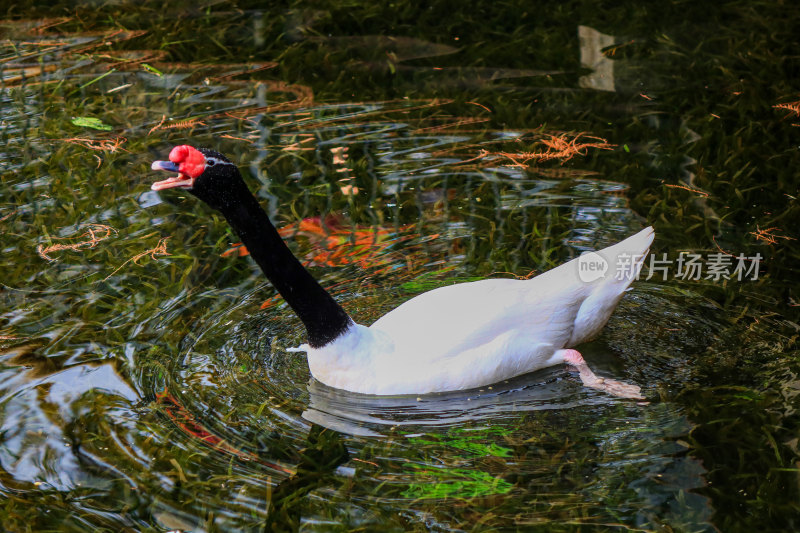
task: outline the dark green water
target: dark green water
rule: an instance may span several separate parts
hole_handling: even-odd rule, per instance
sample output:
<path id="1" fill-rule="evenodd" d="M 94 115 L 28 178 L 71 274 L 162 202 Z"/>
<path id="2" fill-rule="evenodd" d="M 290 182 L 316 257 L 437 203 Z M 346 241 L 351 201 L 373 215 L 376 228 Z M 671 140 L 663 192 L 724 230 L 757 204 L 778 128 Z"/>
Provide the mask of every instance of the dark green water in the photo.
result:
<path id="1" fill-rule="evenodd" d="M 248 2 L 192 4 L 123 2 L 0 8 L 0 422 L 0 529 L 11 531 L 452 531 L 786 531 L 798 528 L 800 501 L 798 314 L 800 119 L 800 13 L 791 2 L 461 3 L 295 3 L 269 7 Z M 597 373 L 641 385 L 650 403 L 638 404 L 582 388 L 576 375 L 558 366 L 485 389 L 420 397 L 367 397 L 327 388 L 311 379 L 303 354 L 285 350 L 302 342 L 301 325 L 248 258 L 231 251 L 237 240 L 220 217 L 184 193 L 150 191 L 150 162 L 181 143 L 214 147 L 235 160 L 295 252 L 359 322 L 369 323 L 420 291 L 460 280 L 537 273 L 652 224 L 658 232 L 652 253 L 673 263 L 633 285 L 599 339 L 580 348 Z M 680 253 L 700 256 L 700 280 L 677 275 Z M 757 280 L 749 260 L 737 277 L 738 257 L 761 257 Z M 726 267 L 731 279 L 713 275 L 714 264 Z"/>

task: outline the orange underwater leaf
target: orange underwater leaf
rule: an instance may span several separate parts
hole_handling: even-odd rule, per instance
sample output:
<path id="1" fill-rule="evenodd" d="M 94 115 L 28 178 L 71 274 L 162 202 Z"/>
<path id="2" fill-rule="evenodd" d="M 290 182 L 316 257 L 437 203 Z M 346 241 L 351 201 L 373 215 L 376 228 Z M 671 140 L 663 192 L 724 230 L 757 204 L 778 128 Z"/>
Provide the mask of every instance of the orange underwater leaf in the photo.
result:
<path id="1" fill-rule="evenodd" d="M 37 252 L 44 260 L 51 261 L 55 260 L 49 254 L 60 251 L 67 250 L 76 251 L 83 248 L 93 248 L 100 242 L 112 236 L 117 234 L 117 230 L 107 225 L 90 223 L 82 225 L 88 229 L 76 238 L 78 241 L 70 244 L 54 244 L 46 246 L 41 245 L 37 246 Z M 71 237 L 64 239 L 73 239 Z"/>
<path id="2" fill-rule="evenodd" d="M 330 215 L 323 222 L 321 217 L 310 217 L 277 229 L 283 239 L 300 236 L 307 239 L 311 249 L 305 256 L 303 262 L 305 266 L 321 266 L 336 267 L 357 264 L 363 268 L 367 268 L 384 265 L 390 261 L 383 252 L 391 245 L 412 238 L 413 234 L 393 239 L 395 231 L 371 226 L 355 227 L 343 225 L 341 217 Z M 242 243 L 236 243 L 220 255 L 224 257 L 235 255 L 242 257 L 250 254 Z M 401 232 L 410 229 L 410 224 L 398 228 Z"/>
<path id="3" fill-rule="evenodd" d="M 561 160 L 562 163 L 568 161 L 577 155 L 586 156 L 589 148 L 612 150 L 616 145 L 611 144 L 602 138 L 590 136 L 582 132 L 571 137 L 566 132 L 557 135 L 549 134 L 547 138 L 543 138 L 538 141 L 546 149 L 520 153 L 498 152 L 489 152 L 484 150 L 480 153 L 484 157 L 490 155 L 497 155 L 509 159 L 514 163 L 510 166 L 529 167 L 529 161 L 542 162 L 555 159 Z M 584 139 L 591 142 L 583 142 Z"/>
<path id="4" fill-rule="evenodd" d="M 222 253 L 220 257 L 225 257 L 233 255 L 237 255 L 239 257 L 243 257 L 249 255 L 249 252 L 245 246 L 240 242 L 238 243 L 234 243 L 231 248 Z"/>
<path id="5" fill-rule="evenodd" d="M 776 232 L 781 232 L 782 230 L 776 227 L 771 227 L 764 229 L 760 229 L 757 225 L 757 230 L 754 232 L 749 232 L 750 234 L 755 236 L 756 240 L 763 240 L 769 244 L 773 244 L 777 243 L 777 239 L 794 240 L 794 238 L 782 235 L 777 235 Z"/>
<path id="6" fill-rule="evenodd" d="M 212 433 L 197 421 L 193 415 L 165 388 L 162 392 L 156 394 L 156 401 L 162 408 L 164 413 L 187 435 L 218 451 L 250 461 L 255 461 L 292 476 L 294 471 L 275 463 L 264 461 L 255 455 L 238 449 L 220 437 Z"/>
<path id="7" fill-rule="evenodd" d="M 311 217 L 282 227 L 277 230 L 283 239 L 302 237 L 307 243 L 307 253 L 298 259 L 307 267 L 340 267 L 354 265 L 364 270 L 370 269 L 375 273 L 377 268 L 386 267 L 397 260 L 397 253 L 388 250 L 392 245 L 414 238 L 417 234 L 399 235 L 397 230 L 370 226 L 349 226 L 342 222 L 342 218 L 336 215 L 330 215 L 323 220 L 321 217 Z M 250 254 L 242 243 L 235 243 L 232 247 L 220 254 L 225 257 L 234 255 L 241 257 Z M 261 303 L 260 309 L 265 309 L 283 300 L 277 295 Z M 399 232 L 408 231 L 413 225 L 399 226 Z M 428 236 L 428 240 L 437 238 L 439 234 Z"/>

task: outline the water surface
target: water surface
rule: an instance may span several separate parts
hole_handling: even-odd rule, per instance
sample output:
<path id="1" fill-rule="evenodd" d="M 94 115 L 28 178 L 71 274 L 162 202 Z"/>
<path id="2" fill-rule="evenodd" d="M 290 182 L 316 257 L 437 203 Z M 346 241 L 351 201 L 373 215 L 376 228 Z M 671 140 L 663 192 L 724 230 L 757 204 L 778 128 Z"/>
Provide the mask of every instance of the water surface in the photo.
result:
<path id="1" fill-rule="evenodd" d="M 791 7 L 765 3 L 632 3 L 606 10 L 580 2 L 547 6 L 482 3 L 456 9 L 399 4 L 261 6 L 214 2 L 201 6 L 122 3 L 90 7 L 67 4 L 10 12 L 0 24 L 0 137 L 0 481 L 2 526 L 10 531 L 463 530 L 781 531 L 798 526 L 797 320 L 798 118 L 796 15 Z M 527 277 L 654 224 L 657 234 L 652 253 L 670 267 L 646 273 L 625 296 L 600 338 L 580 348 L 597 373 L 641 385 L 649 401 L 637 404 L 583 388 L 575 374 L 559 366 L 476 390 L 417 396 L 372 397 L 331 389 L 310 378 L 304 354 L 286 350 L 303 342 L 302 326 L 254 265 L 220 216 L 184 193 L 150 191 L 150 162 L 182 143 L 218 148 L 236 162 L 293 251 L 358 322 L 369 324 L 410 297 L 440 285 L 488 277 Z M 679 254 L 698 254 L 705 269 L 700 279 L 677 275 Z M 761 257 L 758 274 L 733 275 L 739 258 Z M 713 275 L 709 265 L 728 261 L 730 279 Z"/>

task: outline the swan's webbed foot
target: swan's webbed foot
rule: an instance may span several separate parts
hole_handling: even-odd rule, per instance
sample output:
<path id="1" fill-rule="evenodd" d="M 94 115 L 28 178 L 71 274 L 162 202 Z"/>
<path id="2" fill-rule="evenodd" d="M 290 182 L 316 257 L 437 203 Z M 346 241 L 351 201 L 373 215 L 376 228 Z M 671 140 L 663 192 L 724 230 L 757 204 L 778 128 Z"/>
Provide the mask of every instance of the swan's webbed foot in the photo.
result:
<path id="1" fill-rule="evenodd" d="M 577 369 L 584 386 L 605 392 L 614 396 L 631 399 L 642 400 L 646 399 L 641 394 L 641 388 L 635 385 L 626 383 L 611 379 L 599 377 L 590 369 L 582 356 L 577 350 L 571 349 L 562 350 L 564 361 Z"/>

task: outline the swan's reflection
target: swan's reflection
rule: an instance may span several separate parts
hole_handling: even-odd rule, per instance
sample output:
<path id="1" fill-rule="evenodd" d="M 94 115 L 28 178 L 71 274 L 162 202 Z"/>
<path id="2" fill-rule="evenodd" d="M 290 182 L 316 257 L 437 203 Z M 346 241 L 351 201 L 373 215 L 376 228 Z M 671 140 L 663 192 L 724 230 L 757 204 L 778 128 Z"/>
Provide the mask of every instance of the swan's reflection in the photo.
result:
<path id="1" fill-rule="evenodd" d="M 359 436 L 385 436 L 400 427 L 413 432 L 415 427 L 448 426 L 484 420 L 495 422 L 504 417 L 517 417 L 520 412 L 554 409 L 564 409 L 613 401 L 609 396 L 582 389 L 579 378 L 564 367 L 553 367 L 488 386 L 470 390 L 418 395 L 379 396 L 354 393 L 330 387 L 312 378 L 308 383 L 309 405 L 301 415 L 308 421 L 342 433 Z"/>

